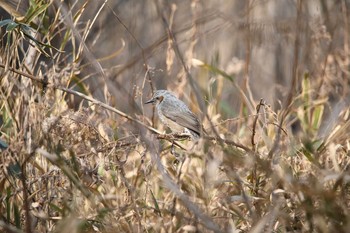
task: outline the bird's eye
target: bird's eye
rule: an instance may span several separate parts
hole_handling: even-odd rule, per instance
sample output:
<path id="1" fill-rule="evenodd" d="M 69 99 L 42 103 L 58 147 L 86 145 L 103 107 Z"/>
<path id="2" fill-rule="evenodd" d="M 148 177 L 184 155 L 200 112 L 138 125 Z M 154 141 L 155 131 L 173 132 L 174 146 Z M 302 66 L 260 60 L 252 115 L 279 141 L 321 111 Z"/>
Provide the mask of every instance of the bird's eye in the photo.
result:
<path id="1" fill-rule="evenodd" d="M 161 103 L 162 102 L 164 97 L 162 96 L 159 96 L 155 97 L 155 100 L 159 103 Z"/>

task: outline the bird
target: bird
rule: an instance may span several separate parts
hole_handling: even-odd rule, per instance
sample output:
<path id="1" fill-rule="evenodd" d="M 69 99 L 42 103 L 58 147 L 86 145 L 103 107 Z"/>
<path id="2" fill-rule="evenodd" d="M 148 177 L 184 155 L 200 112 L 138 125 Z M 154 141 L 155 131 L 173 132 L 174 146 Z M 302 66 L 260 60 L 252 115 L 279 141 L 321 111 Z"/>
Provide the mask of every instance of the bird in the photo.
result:
<path id="1" fill-rule="evenodd" d="M 184 102 L 179 99 L 171 92 L 167 90 L 158 90 L 154 92 L 154 93 L 152 98 L 143 104 L 148 104 L 150 103 L 155 104 L 159 118 L 163 124 L 170 128 L 172 132 L 177 133 L 182 133 L 189 134 L 193 140 L 197 140 L 200 138 L 202 131 L 200 122 L 196 115 L 192 112 Z"/>

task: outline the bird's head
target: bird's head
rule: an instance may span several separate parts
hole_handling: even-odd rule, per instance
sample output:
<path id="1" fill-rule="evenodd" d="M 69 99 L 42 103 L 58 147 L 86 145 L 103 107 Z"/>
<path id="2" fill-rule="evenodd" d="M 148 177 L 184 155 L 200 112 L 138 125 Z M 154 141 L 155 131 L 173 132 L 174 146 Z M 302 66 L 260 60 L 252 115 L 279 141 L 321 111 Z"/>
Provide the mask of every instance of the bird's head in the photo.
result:
<path id="1" fill-rule="evenodd" d="M 144 103 L 144 104 L 148 104 L 150 103 L 155 104 L 159 104 L 165 99 L 163 98 L 167 98 L 168 95 L 172 95 L 171 94 L 169 91 L 165 90 L 157 90 L 156 92 L 155 90 L 153 97 L 149 100 Z"/>

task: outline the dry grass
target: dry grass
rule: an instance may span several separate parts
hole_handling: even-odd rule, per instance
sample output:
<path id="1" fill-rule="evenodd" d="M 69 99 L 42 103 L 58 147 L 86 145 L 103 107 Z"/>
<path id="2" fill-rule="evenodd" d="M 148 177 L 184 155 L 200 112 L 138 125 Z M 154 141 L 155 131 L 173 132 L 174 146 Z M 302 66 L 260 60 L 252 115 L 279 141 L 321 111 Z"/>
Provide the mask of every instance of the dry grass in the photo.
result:
<path id="1" fill-rule="evenodd" d="M 311 14 L 310 6 L 303 1 L 295 1 L 293 23 L 265 23 L 254 19 L 257 9 L 267 2 L 248 0 L 237 20 L 217 10 L 202 9 L 198 1 L 170 5 L 156 1 L 150 2 L 150 9 L 142 11 L 142 3 L 135 3 L 133 10 L 142 14 L 135 19 L 128 18 L 109 2 L 72 1 L 68 6 L 56 0 L 49 4 L 37 1 L 20 21 L 2 19 L 0 61 L 0 232 L 258 232 L 350 232 L 350 193 L 349 152 L 350 148 L 349 29 L 347 12 L 349 5 L 346 1 L 323 5 L 323 13 L 316 19 L 306 21 Z M 165 135 L 153 109 L 142 105 L 154 89 L 163 87 L 173 90 L 200 116 L 208 134 L 196 144 L 186 139 Z M 276 65 L 277 81 L 252 79 L 261 71 L 254 56 L 259 56 L 256 47 L 269 48 L 275 44 L 280 44 L 290 51 L 293 59 L 284 61 L 284 74 Z M 228 39 L 238 34 L 245 56 L 240 60 L 233 54 L 225 64 L 220 59 L 220 49 L 209 58 L 200 54 L 213 53 L 209 45 L 213 41 L 210 36 L 223 32 Z M 158 38 L 143 41 L 143 27 L 148 27 Z M 123 36 L 123 43 L 117 35 L 112 36 L 109 19 Z M 287 55 L 276 48 L 277 60 Z M 152 14 L 157 20 L 153 22 L 142 19 Z M 240 8 L 238 3 L 228 6 L 221 2 L 225 7 Z M 191 21 L 181 25 L 183 18 Z M 161 79 L 157 76 L 167 76 L 168 80 Z M 230 34 L 232 26 L 237 30 Z"/>

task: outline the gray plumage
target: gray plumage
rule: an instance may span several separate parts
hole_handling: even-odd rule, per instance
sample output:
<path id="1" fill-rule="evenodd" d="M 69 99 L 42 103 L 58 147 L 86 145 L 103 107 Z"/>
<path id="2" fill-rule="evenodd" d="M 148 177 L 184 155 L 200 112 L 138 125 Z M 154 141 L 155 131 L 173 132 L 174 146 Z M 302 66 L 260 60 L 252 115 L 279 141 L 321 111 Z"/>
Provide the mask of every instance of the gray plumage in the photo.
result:
<path id="1" fill-rule="evenodd" d="M 174 132 L 179 133 L 183 132 L 188 133 L 195 139 L 200 137 L 201 133 L 201 125 L 198 119 L 190 110 L 185 103 L 178 99 L 172 92 L 165 90 L 157 90 L 149 101 L 145 102 L 145 104 L 151 103 L 155 103 L 158 115 L 163 124 L 170 128 Z"/>

